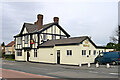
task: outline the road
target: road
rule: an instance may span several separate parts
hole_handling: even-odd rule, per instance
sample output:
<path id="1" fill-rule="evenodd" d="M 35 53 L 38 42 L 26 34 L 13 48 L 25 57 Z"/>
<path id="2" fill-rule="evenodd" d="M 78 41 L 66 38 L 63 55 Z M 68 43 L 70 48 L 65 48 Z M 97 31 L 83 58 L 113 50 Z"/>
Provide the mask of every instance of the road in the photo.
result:
<path id="1" fill-rule="evenodd" d="M 83 65 L 82 67 L 74 66 L 58 65 L 47 64 L 35 63 L 25 62 L 21 62 L 9 61 L 3 60 L 2 67 L 4 69 L 8 69 L 22 72 L 29 73 L 37 75 L 45 76 L 49 77 L 58 78 L 63 78 L 67 79 L 74 78 L 78 79 L 81 78 L 87 78 L 85 79 L 92 78 L 108 78 L 112 80 L 113 80 L 113 78 L 119 79 L 118 78 L 118 66 L 111 66 L 111 68 L 106 68 L 106 66 L 105 65 L 101 65 L 100 68 L 95 68 L 95 67 L 94 63 L 93 66 L 92 64 L 90 68 L 87 67 L 87 65 Z M 4 74 L 4 71 L 3 72 Z"/>

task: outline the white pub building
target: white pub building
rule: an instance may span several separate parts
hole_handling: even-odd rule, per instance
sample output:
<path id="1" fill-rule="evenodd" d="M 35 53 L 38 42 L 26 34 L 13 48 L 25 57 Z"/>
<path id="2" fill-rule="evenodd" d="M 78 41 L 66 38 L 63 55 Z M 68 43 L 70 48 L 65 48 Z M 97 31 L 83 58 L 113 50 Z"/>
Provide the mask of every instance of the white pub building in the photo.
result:
<path id="1" fill-rule="evenodd" d="M 88 36 L 74 37 L 70 37 L 70 36 L 59 24 L 59 19 L 60 18 L 56 17 L 53 18 L 54 22 L 46 24 L 43 25 L 43 15 L 39 14 L 37 16 L 37 20 L 34 24 L 28 23 L 24 23 L 22 29 L 18 35 L 14 36 L 15 40 L 15 60 L 18 61 L 25 61 L 36 62 L 45 63 L 60 64 L 75 65 L 79 65 L 79 63 L 83 64 L 90 63 L 94 63 L 94 60 L 99 53 L 102 52 L 106 52 L 114 50 L 112 49 L 108 49 L 105 47 L 96 46 L 96 45 Z"/>

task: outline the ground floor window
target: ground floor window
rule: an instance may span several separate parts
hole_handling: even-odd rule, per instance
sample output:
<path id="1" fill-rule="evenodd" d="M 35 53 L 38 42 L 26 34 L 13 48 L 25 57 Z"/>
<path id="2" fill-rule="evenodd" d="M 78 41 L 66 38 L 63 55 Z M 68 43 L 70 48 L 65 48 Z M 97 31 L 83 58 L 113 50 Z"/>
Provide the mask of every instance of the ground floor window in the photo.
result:
<path id="1" fill-rule="evenodd" d="M 34 57 L 37 57 L 37 49 L 34 49 Z"/>
<path id="2" fill-rule="evenodd" d="M 89 55 L 91 55 L 91 50 L 89 50 Z"/>
<path id="3" fill-rule="evenodd" d="M 94 50 L 93 53 L 93 55 L 96 55 L 96 50 Z"/>
<path id="4" fill-rule="evenodd" d="M 70 56 L 72 55 L 72 50 L 67 50 L 67 55 L 71 55 Z"/>
<path id="5" fill-rule="evenodd" d="M 82 50 L 82 55 L 85 56 L 86 54 L 86 50 Z"/>
<path id="6" fill-rule="evenodd" d="M 17 50 L 17 56 L 22 56 L 22 50 Z"/>

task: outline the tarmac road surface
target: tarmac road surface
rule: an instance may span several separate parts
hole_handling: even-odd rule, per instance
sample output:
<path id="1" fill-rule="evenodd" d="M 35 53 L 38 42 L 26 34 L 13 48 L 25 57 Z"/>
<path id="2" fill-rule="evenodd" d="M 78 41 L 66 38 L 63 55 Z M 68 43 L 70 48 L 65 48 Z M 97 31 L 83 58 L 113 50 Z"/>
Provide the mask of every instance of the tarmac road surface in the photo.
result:
<path id="1" fill-rule="evenodd" d="M 49 79 L 49 77 L 53 79 L 52 80 L 54 79 L 52 78 L 62 78 L 67 79 L 78 80 L 76 79 L 82 80 L 80 79 L 84 80 L 82 79 L 87 80 L 85 79 L 89 80 L 92 79 L 90 80 L 96 79 L 94 80 L 98 79 L 96 80 L 102 79 L 100 80 L 105 80 L 109 78 L 109 80 L 111 79 L 112 80 L 118 80 L 118 66 L 111 66 L 111 68 L 107 69 L 105 65 L 101 65 L 100 68 L 95 68 L 95 67 L 94 63 L 89 69 L 87 66 L 88 65 L 81 66 L 83 67 L 73 66 L 58 65 L 44 64 L 38 63 L 22 62 L 9 61 L 3 60 L 3 61 L 2 65 L 3 63 L 2 69 L 3 67 L 3 75 L 6 74 L 4 73 L 8 71 L 5 71 L 9 69 L 10 72 L 12 70 L 17 71 L 14 73 L 18 73 L 17 72 L 18 71 L 22 73 L 30 74 L 30 75 L 27 76 L 31 78 L 32 76 L 29 76 L 33 74 L 33 78 L 38 77 L 43 77 L 44 79 L 44 76 L 47 80 L 47 76 Z M 23 75 L 21 74 L 23 77 L 23 78 L 27 75 Z M 17 75 L 16 77 L 18 77 Z M 39 78 L 38 80 L 40 80 Z"/>

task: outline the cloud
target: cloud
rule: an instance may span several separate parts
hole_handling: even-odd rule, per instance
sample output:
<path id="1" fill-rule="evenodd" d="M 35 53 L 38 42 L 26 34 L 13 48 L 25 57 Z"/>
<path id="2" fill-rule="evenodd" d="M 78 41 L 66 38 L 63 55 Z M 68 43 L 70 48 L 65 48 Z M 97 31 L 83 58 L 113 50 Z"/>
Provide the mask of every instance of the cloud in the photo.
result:
<path id="1" fill-rule="evenodd" d="M 115 28 L 116 28 L 118 24 L 117 22 L 118 18 L 117 13 L 118 15 L 117 6 L 117 2 L 106 2 L 102 1 L 98 2 L 88 2 L 90 1 L 82 2 L 75 2 L 71 1 L 67 2 L 62 2 L 63 1 L 59 2 L 6 2 L 2 3 L 3 11 L 2 10 L 3 18 L 2 16 L 3 25 L 2 23 L 3 28 L 2 30 L 4 34 L 3 33 L 3 38 L 6 43 L 13 39 L 13 35 L 14 35 L 20 32 L 20 30 L 24 22 L 28 22 L 32 23 L 36 21 L 36 16 L 39 12 L 40 13 L 44 14 L 44 23 L 54 22 L 52 20 L 52 19 L 54 16 L 58 16 L 60 19 L 60 25 L 69 33 L 73 36 L 88 35 L 90 35 L 95 42 L 99 44 L 107 44 L 105 43 L 109 42 L 109 37 L 112 33 Z"/>

